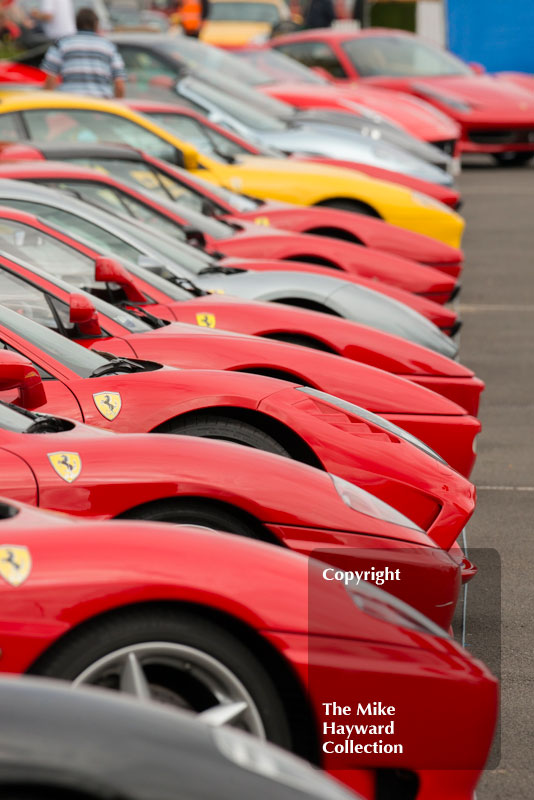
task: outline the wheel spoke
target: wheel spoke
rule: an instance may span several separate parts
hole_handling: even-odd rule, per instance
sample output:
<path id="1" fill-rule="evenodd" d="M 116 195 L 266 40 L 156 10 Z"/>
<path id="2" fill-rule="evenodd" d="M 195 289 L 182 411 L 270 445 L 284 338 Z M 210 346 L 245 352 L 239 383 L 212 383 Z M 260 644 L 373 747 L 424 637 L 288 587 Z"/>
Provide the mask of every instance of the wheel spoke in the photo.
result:
<path id="1" fill-rule="evenodd" d="M 134 696 L 140 700 L 151 700 L 150 688 L 138 659 L 135 653 L 130 652 L 124 661 L 123 667 L 120 676 L 120 690 Z"/>
<path id="2" fill-rule="evenodd" d="M 248 705 L 245 701 L 237 702 L 219 705 L 214 706 L 200 713 L 197 718 L 201 721 L 213 727 L 219 727 L 233 722 L 247 710 Z"/>

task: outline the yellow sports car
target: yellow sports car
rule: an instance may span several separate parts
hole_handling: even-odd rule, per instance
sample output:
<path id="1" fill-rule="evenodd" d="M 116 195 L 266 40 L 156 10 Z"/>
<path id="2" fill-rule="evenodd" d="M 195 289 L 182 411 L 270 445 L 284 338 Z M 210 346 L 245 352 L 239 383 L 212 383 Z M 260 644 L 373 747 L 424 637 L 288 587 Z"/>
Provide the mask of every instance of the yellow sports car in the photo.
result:
<path id="1" fill-rule="evenodd" d="M 437 201 L 395 184 L 374 179 L 356 171 L 303 161 L 255 156 L 238 156 L 233 163 L 199 152 L 193 147 L 142 115 L 117 102 L 54 92 L 6 92 L 0 93 L 0 141 L 19 141 L 23 138 L 44 142 L 87 143 L 105 142 L 127 144 L 181 166 L 220 186 L 264 199 L 275 199 L 302 205 L 323 205 L 357 211 L 365 207 L 387 222 L 429 236 L 456 247 L 460 246 L 464 223 L 459 215 Z"/>
<path id="2" fill-rule="evenodd" d="M 209 15 L 202 28 L 200 38 L 209 43 L 221 46 L 241 46 L 251 42 L 269 38 L 274 30 L 279 30 L 282 24 L 296 23 L 302 21 L 293 17 L 285 0 L 210 0 Z"/>

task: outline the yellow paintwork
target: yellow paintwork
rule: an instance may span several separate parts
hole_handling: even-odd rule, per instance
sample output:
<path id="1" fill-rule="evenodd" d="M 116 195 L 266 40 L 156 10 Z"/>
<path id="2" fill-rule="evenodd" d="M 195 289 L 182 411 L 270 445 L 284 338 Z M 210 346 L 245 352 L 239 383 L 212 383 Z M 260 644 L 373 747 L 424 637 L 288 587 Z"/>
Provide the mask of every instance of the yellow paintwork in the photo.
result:
<path id="1" fill-rule="evenodd" d="M 265 40 L 269 38 L 272 26 L 268 23 L 264 22 L 244 22 L 240 21 L 208 20 L 203 25 L 200 35 L 200 39 L 212 45 L 229 47 L 246 45 L 253 41 Z"/>
<path id="2" fill-rule="evenodd" d="M 236 191 L 266 199 L 275 199 L 302 205 L 315 205 L 332 200 L 355 200 L 371 206 L 385 221 L 409 230 L 427 235 L 455 247 L 460 247 L 464 224 L 462 217 L 443 204 L 396 184 L 374 179 L 357 171 L 303 161 L 247 156 L 232 164 L 222 163 L 198 151 L 146 117 L 117 102 L 76 96 L 58 92 L 13 92 L 0 92 L 0 114 L 39 108 L 78 109 L 101 111 L 129 119 L 174 146 L 182 152 L 186 168 L 211 182 Z"/>

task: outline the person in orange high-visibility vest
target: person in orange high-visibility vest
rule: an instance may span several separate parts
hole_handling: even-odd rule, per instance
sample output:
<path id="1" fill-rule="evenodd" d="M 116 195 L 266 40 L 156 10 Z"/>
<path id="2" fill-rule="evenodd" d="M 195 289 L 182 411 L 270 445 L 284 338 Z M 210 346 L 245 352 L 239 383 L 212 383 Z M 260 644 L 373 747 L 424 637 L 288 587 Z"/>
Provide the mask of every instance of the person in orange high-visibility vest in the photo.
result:
<path id="1" fill-rule="evenodd" d="M 178 14 L 180 23 L 186 35 L 194 37 L 198 37 L 204 20 L 208 15 L 209 7 L 208 0 L 181 0 L 178 7 Z"/>

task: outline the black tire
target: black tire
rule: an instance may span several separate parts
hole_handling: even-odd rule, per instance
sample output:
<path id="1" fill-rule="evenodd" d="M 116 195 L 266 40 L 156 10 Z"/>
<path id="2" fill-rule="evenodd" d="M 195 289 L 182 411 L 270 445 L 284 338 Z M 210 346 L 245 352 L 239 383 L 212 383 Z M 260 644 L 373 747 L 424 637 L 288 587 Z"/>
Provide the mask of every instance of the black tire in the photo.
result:
<path id="1" fill-rule="evenodd" d="M 159 430 L 162 432 L 215 439 L 236 443 L 286 457 L 291 458 L 289 452 L 274 438 L 253 424 L 214 414 L 205 415 L 201 414 L 196 414 L 187 417 L 183 420 L 179 419 L 172 421 Z"/>
<path id="2" fill-rule="evenodd" d="M 332 199 L 320 203 L 319 206 L 356 213 L 377 218 L 381 218 L 377 211 L 365 203 L 350 199 Z"/>
<path id="3" fill-rule="evenodd" d="M 493 154 L 493 158 L 499 166 L 506 167 L 519 167 L 524 166 L 530 162 L 534 155 L 534 153 L 516 152 L 507 152 L 503 153 Z"/>
<path id="4" fill-rule="evenodd" d="M 146 520 L 181 524 L 198 525 L 250 538 L 267 540 L 268 536 L 263 536 L 260 529 L 254 527 L 253 523 L 248 524 L 245 520 L 240 519 L 238 514 L 234 514 L 231 510 L 211 505 L 202 499 L 188 499 L 177 503 L 173 500 L 163 501 L 146 506 L 133 509 L 121 515 L 121 519 L 131 519 Z M 275 540 L 268 539 L 273 543 Z"/>
<path id="5" fill-rule="evenodd" d="M 222 664 L 244 685 L 259 712 L 267 738 L 288 750 L 292 746 L 289 724 L 279 695 L 269 675 L 248 647 L 221 626 L 194 613 L 160 607 L 128 610 L 90 622 L 67 636 L 36 664 L 31 673 L 63 680 L 72 681 L 101 659 L 120 649 L 146 643 L 176 644 L 193 648 L 212 657 Z M 184 694 L 182 687 L 174 703 L 171 682 L 166 687 L 168 705 L 184 707 L 184 697 L 196 699 L 197 707 L 189 702 L 188 707 L 194 711 L 202 711 L 203 698 L 191 690 Z M 160 676 L 157 689 L 162 689 Z M 104 688 L 113 688 L 108 681 Z"/>

